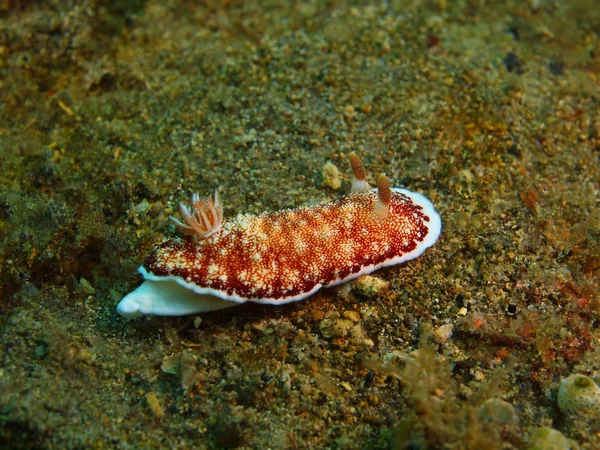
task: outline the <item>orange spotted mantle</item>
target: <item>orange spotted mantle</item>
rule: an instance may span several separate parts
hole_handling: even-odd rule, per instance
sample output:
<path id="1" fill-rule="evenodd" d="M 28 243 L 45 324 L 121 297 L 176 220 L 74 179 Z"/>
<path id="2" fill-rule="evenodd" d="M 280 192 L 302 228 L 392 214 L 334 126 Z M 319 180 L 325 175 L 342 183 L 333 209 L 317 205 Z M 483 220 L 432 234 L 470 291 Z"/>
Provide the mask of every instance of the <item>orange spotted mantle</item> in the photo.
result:
<path id="1" fill-rule="evenodd" d="M 214 199 L 203 200 L 192 196 L 192 212 L 182 205 L 180 210 L 186 224 L 174 219 L 176 225 L 185 235 L 168 240 L 153 250 L 140 269 L 150 287 L 142 286 L 124 298 L 118 308 L 122 315 L 132 317 L 145 314 L 178 315 L 217 309 L 248 301 L 275 304 L 281 304 L 308 297 L 321 287 L 339 284 L 382 267 L 400 263 L 419 256 L 438 239 L 441 229 L 441 220 L 430 201 L 423 196 L 403 189 L 391 188 L 384 174 L 378 178 L 377 189 L 371 190 L 364 180 L 364 167 L 353 153 L 351 158 L 354 174 L 353 193 L 328 203 L 257 215 L 240 215 L 221 224 L 222 210 L 218 193 Z M 166 293 L 154 293 L 162 288 L 167 289 Z M 182 297 L 182 306 L 177 306 L 178 297 Z M 199 306 L 208 299 L 208 306 Z"/>

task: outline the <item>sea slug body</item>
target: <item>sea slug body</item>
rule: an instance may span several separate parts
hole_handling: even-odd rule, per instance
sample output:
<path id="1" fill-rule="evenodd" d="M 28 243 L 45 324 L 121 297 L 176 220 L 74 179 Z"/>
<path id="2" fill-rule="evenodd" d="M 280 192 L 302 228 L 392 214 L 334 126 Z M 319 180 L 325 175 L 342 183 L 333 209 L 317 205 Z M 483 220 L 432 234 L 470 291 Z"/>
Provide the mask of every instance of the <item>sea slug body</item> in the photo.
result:
<path id="1" fill-rule="evenodd" d="M 217 191 L 213 199 L 201 199 L 194 193 L 191 202 L 191 210 L 181 203 L 180 212 L 184 222 L 171 218 L 183 236 L 170 239 L 154 249 L 139 270 L 145 280 L 142 285 L 122 299 L 116 310 L 125 318 L 146 315 L 182 315 L 221 309 L 248 301 L 276 305 L 305 299 L 322 287 L 333 286 L 372 272 L 382 267 L 398 264 L 417 257 L 436 242 L 441 232 L 441 219 L 431 202 L 423 195 L 399 188 L 391 188 L 384 173 L 377 179 L 377 189 L 371 189 L 365 180 L 365 170 L 359 158 L 352 152 L 350 160 L 354 175 L 350 194 L 327 203 L 256 215 L 239 215 L 231 220 L 222 221 L 222 205 Z"/>

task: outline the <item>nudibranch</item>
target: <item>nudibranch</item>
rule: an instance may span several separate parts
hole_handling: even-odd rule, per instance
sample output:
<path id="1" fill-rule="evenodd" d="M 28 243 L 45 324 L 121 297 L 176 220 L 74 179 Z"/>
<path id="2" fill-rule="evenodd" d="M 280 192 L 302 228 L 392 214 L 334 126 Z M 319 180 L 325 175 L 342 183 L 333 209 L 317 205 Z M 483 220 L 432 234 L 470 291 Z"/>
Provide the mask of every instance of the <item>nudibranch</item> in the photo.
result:
<path id="1" fill-rule="evenodd" d="M 218 190 L 211 199 L 202 199 L 196 194 L 192 195 L 190 209 L 181 202 L 180 211 L 183 222 L 171 217 L 176 227 L 183 235 L 168 240 L 154 249 L 139 269 L 145 280 L 139 287 L 121 300 L 116 310 L 125 317 L 148 315 L 177 316 L 220 309 L 247 302 L 278 305 L 307 298 L 321 288 L 340 284 L 383 267 L 398 264 L 416 258 L 437 241 L 441 231 L 441 218 L 430 201 L 423 195 L 403 189 L 391 187 L 387 177 L 381 173 L 374 190 L 367 184 L 364 166 L 356 154 L 351 153 L 349 157 L 354 176 L 350 194 L 327 203 L 255 215 L 241 214 L 231 220 L 222 221 L 223 209 Z"/>

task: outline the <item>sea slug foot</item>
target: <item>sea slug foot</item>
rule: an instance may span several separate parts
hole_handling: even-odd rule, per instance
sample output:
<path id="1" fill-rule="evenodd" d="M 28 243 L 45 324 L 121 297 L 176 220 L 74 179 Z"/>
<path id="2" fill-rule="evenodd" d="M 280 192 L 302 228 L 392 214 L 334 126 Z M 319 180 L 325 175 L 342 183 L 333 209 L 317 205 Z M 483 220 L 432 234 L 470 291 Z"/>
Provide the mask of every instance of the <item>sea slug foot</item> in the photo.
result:
<path id="1" fill-rule="evenodd" d="M 146 315 L 177 316 L 217 310 L 237 305 L 238 303 L 206 294 L 199 294 L 189 289 L 184 287 L 173 279 L 159 281 L 151 280 L 146 280 L 135 290 L 123 298 L 117 306 L 117 312 L 122 316 L 128 318 L 140 317 Z"/>

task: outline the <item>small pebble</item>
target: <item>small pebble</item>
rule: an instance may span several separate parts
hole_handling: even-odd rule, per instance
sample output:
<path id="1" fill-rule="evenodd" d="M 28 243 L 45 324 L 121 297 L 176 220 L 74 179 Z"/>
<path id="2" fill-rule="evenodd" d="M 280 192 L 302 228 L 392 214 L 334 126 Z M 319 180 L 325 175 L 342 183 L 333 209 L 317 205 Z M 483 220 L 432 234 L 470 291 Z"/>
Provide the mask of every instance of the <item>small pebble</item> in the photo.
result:
<path id="1" fill-rule="evenodd" d="M 321 321 L 319 325 L 319 329 L 325 338 L 344 337 L 348 335 L 349 331 L 352 326 L 352 321 L 344 319 L 340 319 L 326 318 Z"/>
<path id="2" fill-rule="evenodd" d="M 338 190 L 341 186 L 341 182 L 339 169 L 331 162 L 327 162 L 322 168 L 322 173 L 324 184 L 334 190 Z"/>
<path id="3" fill-rule="evenodd" d="M 133 207 L 133 211 L 138 214 L 143 214 L 150 209 L 150 205 L 146 199 L 143 199 L 141 202 Z"/>
<path id="4" fill-rule="evenodd" d="M 388 282 L 380 278 L 374 276 L 368 275 L 363 275 L 357 279 L 354 283 L 353 290 L 366 298 L 371 299 L 375 297 L 388 288 L 389 284 Z"/>
<path id="5" fill-rule="evenodd" d="M 312 386 L 308 383 L 304 383 L 300 385 L 300 391 L 302 395 L 306 396 L 310 395 L 310 394 L 312 390 Z"/>
<path id="6" fill-rule="evenodd" d="M 162 372 L 173 375 L 177 375 L 180 371 L 180 364 L 178 358 L 174 357 L 170 357 L 172 358 L 166 359 L 161 363 L 161 368 Z"/>
<path id="7" fill-rule="evenodd" d="M 148 392 L 146 395 L 146 401 L 150 410 L 156 418 L 160 419 L 164 416 L 164 412 L 156 395 L 154 392 Z"/>
<path id="8" fill-rule="evenodd" d="M 348 310 L 343 312 L 343 316 L 347 319 L 348 319 L 356 323 L 360 321 L 360 314 L 358 311 L 352 310 Z"/>

